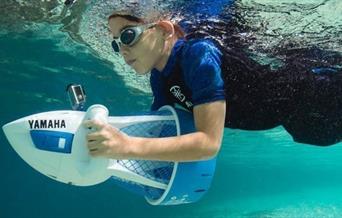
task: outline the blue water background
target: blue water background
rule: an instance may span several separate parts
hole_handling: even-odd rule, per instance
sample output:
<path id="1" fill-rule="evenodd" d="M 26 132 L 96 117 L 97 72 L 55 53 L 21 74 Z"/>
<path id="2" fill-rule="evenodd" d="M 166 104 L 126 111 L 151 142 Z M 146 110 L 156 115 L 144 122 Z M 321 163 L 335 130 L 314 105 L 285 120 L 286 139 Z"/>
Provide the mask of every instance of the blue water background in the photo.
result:
<path id="1" fill-rule="evenodd" d="M 113 185 L 110 181 L 91 187 L 75 187 L 56 182 L 34 170 L 21 159 L 10 146 L 2 133 L 0 133 L 0 167 L 2 173 L 0 183 L 0 217 L 43 217 L 165 217 L 342 217 L 342 174 L 342 144 L 324 148 L 294 143 L 281 127 L 269 131 L 249 132 L 234 130 L 226 130 L 221 151 L 218 157 L 216 175 L 211 188 L 205 197 L 198 203 L 178 206 L 162 207 L 151 206 L 141 197 Z M 65 92 L 66 85 L 72 82 L 83 83 L 87 91 L 88 105 L 99 103 L 107 106 L 112 116 L 148 110 L 152 97 L 135 89 L 126 87 L 123 81 L 113 70 L 111 64 L 95 56 L 86 46 L 76 43 L 66 34 L 58 31 L 59 26 L 43 24 L 34 30 L 19 34 L 9 33 L 0 35 L 0 97 L 1 101 L 0 114 L 0 127 L 8 122 L 24 116 L 44 111 L 66 109 L 70 108 Z"/>

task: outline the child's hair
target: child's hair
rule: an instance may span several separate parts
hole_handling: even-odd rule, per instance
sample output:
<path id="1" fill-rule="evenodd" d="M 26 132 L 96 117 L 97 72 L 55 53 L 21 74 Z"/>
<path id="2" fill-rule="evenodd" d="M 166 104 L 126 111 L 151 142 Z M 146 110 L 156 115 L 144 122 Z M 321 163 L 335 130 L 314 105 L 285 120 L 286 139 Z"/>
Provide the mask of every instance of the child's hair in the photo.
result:
<path id="1" fill-rule="evenodd" d="M 114 12 L 108 17 L 108 21 L 109 20 L 116 17 L 120 17 L 130 21 L 145 24 L 143 23 L 153 22 L 151 21 L 147 21 L 143 19 L 130 14 L 126 12 Z M 178 38 L 183 38 L 185 37 L 185 33 L 182 28 L 181 26 L 176 23 L 172 22 L 172 23 L 174 27 L 175 33 Z"/>

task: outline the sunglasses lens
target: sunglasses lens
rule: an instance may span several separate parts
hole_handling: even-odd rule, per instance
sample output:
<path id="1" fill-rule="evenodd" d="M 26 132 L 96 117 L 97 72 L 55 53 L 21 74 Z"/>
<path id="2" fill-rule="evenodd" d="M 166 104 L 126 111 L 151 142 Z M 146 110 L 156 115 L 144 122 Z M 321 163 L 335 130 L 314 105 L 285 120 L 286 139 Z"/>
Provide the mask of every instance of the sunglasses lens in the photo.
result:
<path id="1" fill-rule="evenodd" d="M 134 30 L 130 29 L 127 29 L 121 33 L 121 35 L 120 39 L 122 43 L 126 45 L 130 45 L 135 39 L 136 35 L 136 32 Z"/>
<path id="2" fill-rule="evenodd" d="M 112 49 L 113 47 L 114 52 L 119 52 L 120 50 L 119 46 L 115 40 L 113 40 L 111 44 L 112 44 Z"/>

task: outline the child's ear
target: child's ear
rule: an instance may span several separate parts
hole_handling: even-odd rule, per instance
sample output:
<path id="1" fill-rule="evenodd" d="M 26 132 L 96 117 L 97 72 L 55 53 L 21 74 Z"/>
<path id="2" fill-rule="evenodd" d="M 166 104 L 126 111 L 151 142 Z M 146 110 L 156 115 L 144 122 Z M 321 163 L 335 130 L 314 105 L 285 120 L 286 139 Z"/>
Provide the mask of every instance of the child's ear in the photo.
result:
<path id="1" fill-rule="evenodd" d="M 158 27 L 162 30 L 164 38 L 166 39 L 172 37 L 174 35 L 175 31 L 173 23 L 169 21 L 159 21 L 157 24 Z"/>

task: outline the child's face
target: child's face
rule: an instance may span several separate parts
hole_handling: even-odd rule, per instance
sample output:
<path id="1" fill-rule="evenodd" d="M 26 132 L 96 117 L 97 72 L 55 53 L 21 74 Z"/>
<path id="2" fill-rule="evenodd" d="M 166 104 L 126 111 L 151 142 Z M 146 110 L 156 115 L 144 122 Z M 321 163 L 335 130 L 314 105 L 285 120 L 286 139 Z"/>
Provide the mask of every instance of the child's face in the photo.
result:
<path id="1" fill-rule="evenodd" d="M 147 29 L 141 34 L 139 39 L 131 46 L 121 44 L 120 50 L 120 54 L 124 57 L 126 63 L 132 67 L 138 74 L 145 74 L 151 70 L 155 67 L 158 61 L 160 61 L 162 52 L 164 47 L 164 41 L 161 32 L 157 28 L 153 27 Z M 138 26 L 142 25 L 141 23 L 133 22 L 121 17 L 116 17 L 109 20 L 109 27 L 114 38 L 119 38 L 122 30 L 127 27 Z"/>

